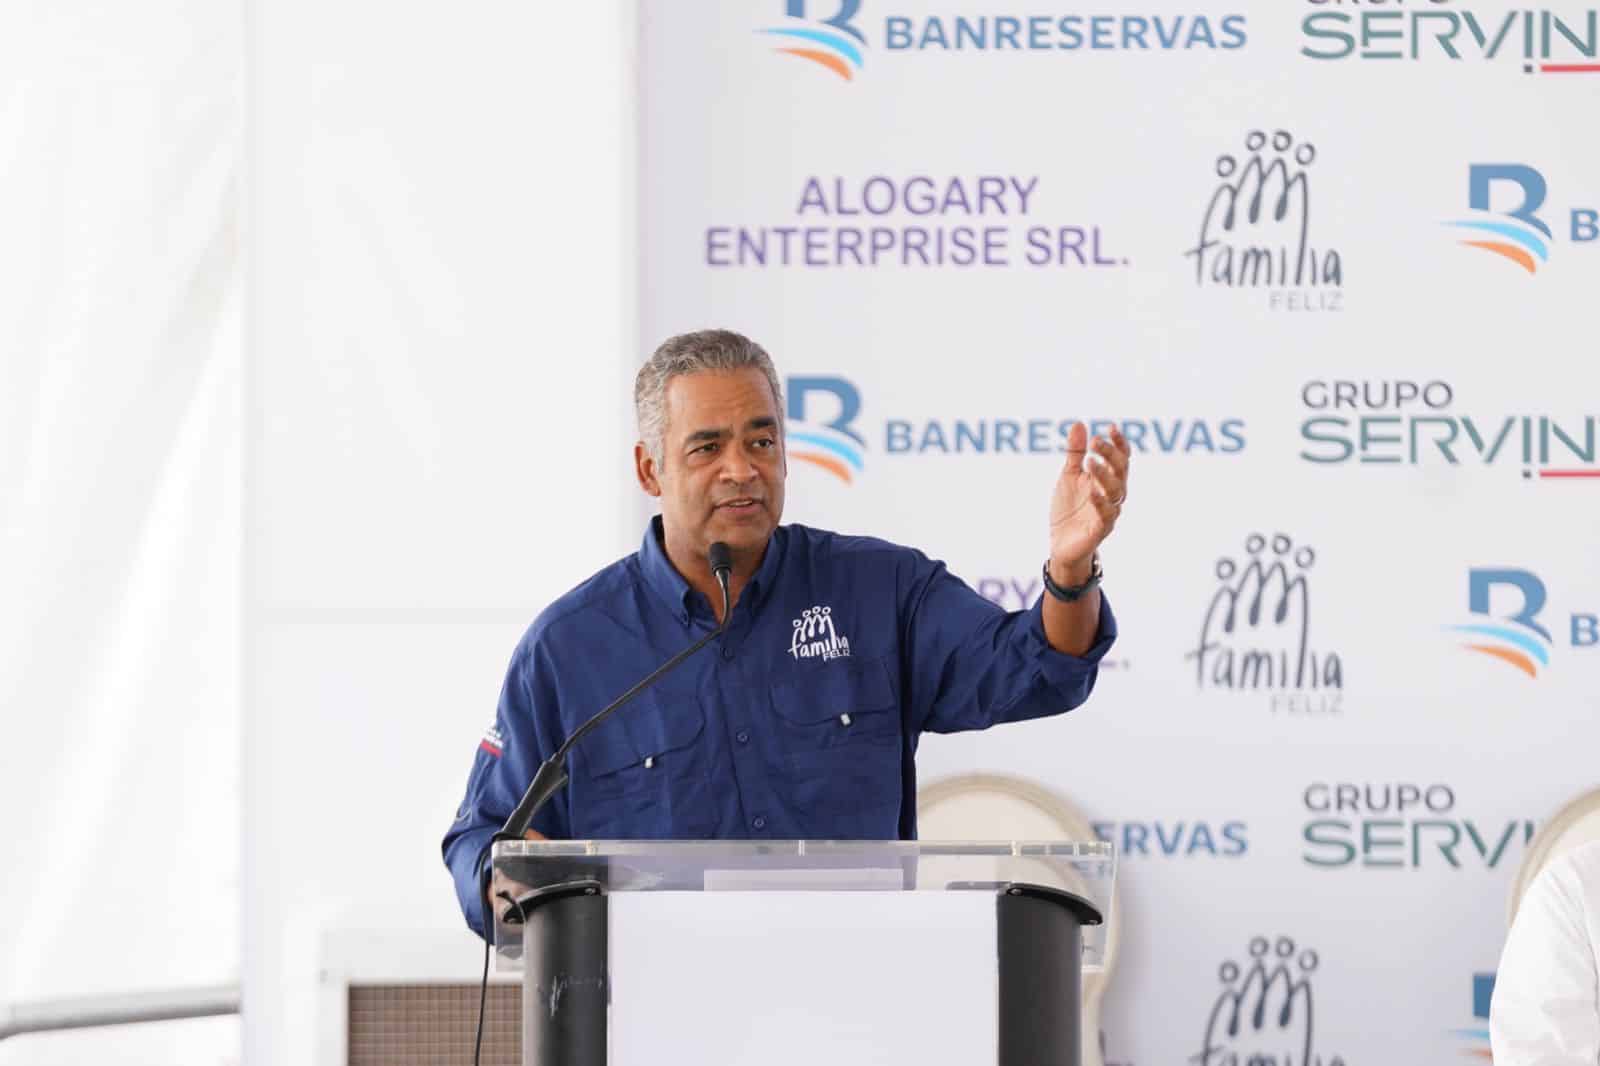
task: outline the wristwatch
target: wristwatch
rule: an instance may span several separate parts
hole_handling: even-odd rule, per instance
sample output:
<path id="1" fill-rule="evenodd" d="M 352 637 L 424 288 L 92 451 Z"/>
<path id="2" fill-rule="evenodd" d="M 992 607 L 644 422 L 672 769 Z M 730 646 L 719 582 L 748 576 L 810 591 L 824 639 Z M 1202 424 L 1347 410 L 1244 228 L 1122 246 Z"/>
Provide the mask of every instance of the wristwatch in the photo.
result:
<path id="1" fill-rule="evenodd" d="M 1091 572 L 1088 578 L 1080 584 L 1068 587 L 1059 586 L 1051 578 L 1048 558 L 1043 565 L 1043 579 L 1045 588 L 1055 599 L 1069 603 L 1077 601 L 1100 584 L 1104 572 L 1097 552 L 1091 558 Z"/>

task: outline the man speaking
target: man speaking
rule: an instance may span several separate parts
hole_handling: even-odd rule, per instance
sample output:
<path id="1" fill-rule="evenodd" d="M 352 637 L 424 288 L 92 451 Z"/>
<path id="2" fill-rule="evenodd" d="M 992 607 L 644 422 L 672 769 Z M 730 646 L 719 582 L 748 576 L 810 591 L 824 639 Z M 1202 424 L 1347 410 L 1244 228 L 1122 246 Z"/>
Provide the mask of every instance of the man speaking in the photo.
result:
<path id="1" fill-rule="evenodd" d="M 1100 591 L 1097 548 L 1114 526 L 1126 495 L 1130 447 L 1116 428 L 1091 442 L 1082 422 L 1072 426 L 1050 506 L 1044 593 L 1033 609 L 1007 614 L 919 551 L 881 541 L 780 523 L 787 471 L 780 385 L 771 359 L 760 346 L 734 332 L 710 330 L 670 338 L 637 373 L 635 472 L 642 489 L 661 502 L 638 551 L 589 578 L 540 613 L 513 653 L 494 722 L 478 749 L 458 816 L 443 839 L 443 852 L 469 925 L 485 935 L 474 860 L 518 804 L 539 765 L 591 716 L 642 677 L 722 622 L 722 592 L 707 557 L 714 542 L 731 548 L 730 611 L 722 635 L 587 735 L 570 751 L 570 782 L 536 815 L 531 836 L 588 839 L 911 839 L 915 837 L 915 755 L 920 733 L 968 730 L 1065 712 L 1086 700 L 1117 627 Z"/>

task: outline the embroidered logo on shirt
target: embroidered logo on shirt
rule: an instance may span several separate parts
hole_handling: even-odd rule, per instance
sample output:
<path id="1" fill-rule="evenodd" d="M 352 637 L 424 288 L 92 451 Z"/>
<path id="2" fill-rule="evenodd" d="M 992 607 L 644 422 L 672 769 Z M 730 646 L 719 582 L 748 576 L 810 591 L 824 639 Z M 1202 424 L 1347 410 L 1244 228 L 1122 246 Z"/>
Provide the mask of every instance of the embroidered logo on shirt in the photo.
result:
<path id="1" fill-rule="evenodd" d="M 848 639 L 836 632 L 831 615 L 831 606 L 818 606 L 804 610 L 800 618 L 793 621 L 793 633 L 789 650 L 792 658 L 819 658 L 825 661 L 840 657 L 848 657 L 850 652 Z"/>
<path id="2" fill-rule="evenodd" d="M 496 725 L 491 725 L 485 732 L 480 743 L 480 749 L 494 757 L 501 757 L 504 748 L 503 736 Z"/>

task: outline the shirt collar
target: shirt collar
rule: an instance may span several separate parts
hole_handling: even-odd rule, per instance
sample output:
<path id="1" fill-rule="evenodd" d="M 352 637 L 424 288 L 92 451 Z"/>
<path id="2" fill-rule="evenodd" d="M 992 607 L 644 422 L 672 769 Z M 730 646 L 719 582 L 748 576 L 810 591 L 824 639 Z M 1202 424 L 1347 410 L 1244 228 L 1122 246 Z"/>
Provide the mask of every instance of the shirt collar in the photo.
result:
<path id="1" fill-rule="evenodd" d="M 776 583 L 787 545 L 787 530 L 782 526 L 778 526 L 770 537 L 762 563 L 741 594 L 741 602 L 748 601 L 751 611 L 759 609 Z"/>
<path id="2" fill-rule="evenodd" d="M 678 572 L 667 557 L 664 547 L 662 518 L 656 514 L 647 526 L 639 554 L 639 565 L 645 581 L 659 597 L 673 609 L 675 615 L 685 625 L 689 624 L 695 591 Z M 748 601 L 752 610 L 760 607 L 775 583 L 786 544 L 786 530 L 780 526 L 773 533 L 760 567 L 741 594 L 741 602 Z"/>
<path id="3" fill-rule="evenodd" d="M 683 624 L 688 625 L 690 597 L 693 590 L 671 564 L 664 550 L 662 518 L 658 515 L 652 518 L 647 526 L 639 554 L 639 565 L 645 581 L 660 598 L 673 609 L 675 615 Z"/>

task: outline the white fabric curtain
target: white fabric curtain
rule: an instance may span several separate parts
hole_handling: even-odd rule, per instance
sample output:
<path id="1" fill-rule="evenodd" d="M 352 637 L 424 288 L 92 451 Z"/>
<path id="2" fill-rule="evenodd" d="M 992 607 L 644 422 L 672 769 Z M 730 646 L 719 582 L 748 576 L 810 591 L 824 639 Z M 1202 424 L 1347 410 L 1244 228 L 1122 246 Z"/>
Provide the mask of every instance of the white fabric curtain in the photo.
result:
<path id="1" fill-rule="evenodd" d="M 0 842 L 0 1004 L 238 980 L 240 264 L 239 235 L 244 69 L 244 6 L 213 0 L 46 0 L 0 6 L 0 466 Z M 237 1018 L 19 1038 L 0 1043 L 0 1062 L 223 1063 L 239 1059 Z"/>

